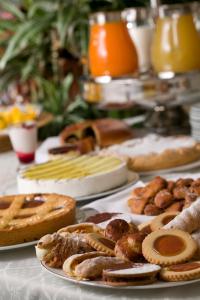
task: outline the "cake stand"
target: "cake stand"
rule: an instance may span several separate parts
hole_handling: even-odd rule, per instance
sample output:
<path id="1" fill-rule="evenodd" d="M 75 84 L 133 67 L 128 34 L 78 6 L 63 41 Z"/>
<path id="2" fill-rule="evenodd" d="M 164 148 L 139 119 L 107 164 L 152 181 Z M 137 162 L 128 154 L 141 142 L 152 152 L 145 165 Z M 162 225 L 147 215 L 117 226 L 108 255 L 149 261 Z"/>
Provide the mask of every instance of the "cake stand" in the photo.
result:
<path id="1" fill-rule="evenodd" d="M 98 108 L 107 110 L 111 107 L 119 110 L 125 107 L 134 107 L 135 104 L 145 109 L 146 113 L 144 127 L 151 131 L 164 134 L 188 133 L 190 129 L 189 125 L 187 112 L 185 110 L 185 106 L 189 106 L 194 103 L 200 101 L 200 72 L 194 72 L 176 75 L 170 72 L 163 74 L 162 77 L 158 77 L 151 72 L 130 77 L 117 78 L 113 78 L 106 76 L 95 78 L 82 78 L 82 94 L 84 99 L 89 103 L 97 106 Z"/>

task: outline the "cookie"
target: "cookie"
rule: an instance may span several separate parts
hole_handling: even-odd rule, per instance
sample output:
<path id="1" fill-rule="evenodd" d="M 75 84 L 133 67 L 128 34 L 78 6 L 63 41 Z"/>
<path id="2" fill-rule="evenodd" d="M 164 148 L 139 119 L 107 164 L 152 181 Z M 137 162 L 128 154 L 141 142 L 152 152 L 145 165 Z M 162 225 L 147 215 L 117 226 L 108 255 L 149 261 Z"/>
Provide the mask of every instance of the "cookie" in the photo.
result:
<path id="1" fill-rule="evenodd" d="M 189 234 L 183 231 L 174 229 L 168 230 L 162 229 L 155 231 L 148 235 L 144 240 L 142 246 L 142 252 L 147 261 L 154 264 L 158 264 L 163 266 L 167 266 L 184 262 L 190 260 L 194 255 L 197 250 L 197 244 Z"/>
<path id="2" fill-rule="evenodd" d="M 163 268 L 160 273 L 161 278 L 166 281 L 186 281 L 190 280 L 199 279 L 200 277 L 200 261 L 191 261 L 193 262 L 189 262 L 182 264 L 174 265 L 167 267 Z"/>
<path id="3" fill-rule="evenodd" d="M 167 224 L 172 220 L 179 214 L 175 212 L 166 212 L 162 214 L 161 214 L 153 219 L 150 225 L 151 230 L 154 231 L 161 229 L 161 228 Z"/>
<path id="4" fill-rule="evenodd" d="M 83 233 L 91 233 L 95 232 L 99 233 L 102 232 L 101 227 L 100 229 L 97 225 L 87 222 L 89 223 L 83 223 L 72 225 L 62 228 L 57 232 L 60 233 L 65 233 L 63 232 L 76 233 L 78 234 Z"/>
<path id="5" fill-rule="evenodd" d="M 93 248 L 98 251 L 101 251 L 106 253 L 111 256 L 114 256 L 115 241 L 114 243 L 112 240 L 106 238 L 99 234 L 94 233 L 90 233 L 85 236 L 88 244 Z"/>

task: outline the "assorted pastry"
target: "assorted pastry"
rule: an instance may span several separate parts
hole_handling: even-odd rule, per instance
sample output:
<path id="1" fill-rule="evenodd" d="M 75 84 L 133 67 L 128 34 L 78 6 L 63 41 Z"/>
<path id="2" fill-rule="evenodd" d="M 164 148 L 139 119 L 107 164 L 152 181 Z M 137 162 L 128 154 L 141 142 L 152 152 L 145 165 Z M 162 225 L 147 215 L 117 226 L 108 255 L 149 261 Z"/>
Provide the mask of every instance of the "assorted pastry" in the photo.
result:
<path id="1" fill-rule="evenodd" d="M 188 231 L 181 221 L 187 216 L 191 216 L 196 207 L 196 201 L 190 207 L 179 213 L 166 212 L 146 224 L 137 225 L 132 222 L 128 222 L 120 218 L 109 221 L 104 229 L 95 223 L 88 222 L 65 227 L 53 234 L 42 237 L 36 247 L 36 255 L 45 265 L 55 268 L 62 268 L 65 276 L 79 280 L 90 280 L 100 282 L 106 285 L 115 286 L 141 285 L 152 284 L 158 280 L 163 281 L 183 281 L 187 280 L 200 279 L 200 253 L 197 238 L 200 227 L 200 223 L 192 227 L 195 232 L 189 230 L 189 223 L 196 223 L 198 219 L 198 212 L 194 217 L 186 218 L 186 222 L 188 225 Z M 95 220 L 99 217 L 105 216 L 101 213 Z M 144 230 L 147 226 L 149 230 Z"/>
<path id="2" fill-rule="evenodd" d="M 137 214 L 144 214 L 149 216 L 153 216 L 158 215 L 164 212 L 173 212 L 177 213 L 180 212 L 191 205 L 200 195 L 200 179 L 184 178 L 180 178 L 177 180 L 167 180 L 161 177 L 157 176 L 151 181 L 147 184 L 143 186 L 134 188 L 128 201 L 128 205 L 132 213 Z"/>
<path id="3" fill-rule="evenodd" d="M 75 223 L 75 206 L 76 208 L 75 200 L 69 197 L 56 194 L 21 194 L 23 195 L 3 196 L 0 197 L 0 246 L 5 246 L 28 242 L 40 239 L 45 234 L 54 232 L 62 227 Z"/>
<path id="4" fill-rule="evenodd" d="M 125 162 L 118 158 L 112 157 L 104 157 L 97 155 L 84 155 L 68 159 L 64 157 L 46 162 L 47 163 L 33 165 L 23 169 L 19 172 L 18 179 L 18 189 L 19 193 L 57 193 L 71 196 L 72 197 L 77 197 L 86 196 L 99 193 L 119 187 L 128 182 L 128 170 Z"/>
<path id="5" fill-rule="evenodd" d="M 59 157 L 68 154 L 69 152 L 77 155 L 89 153 L 97 148 L 101 149 L 102 148 L 121 143 L 133 137 L 133 133 L 130 127 L 124 122 L 120 120 L 107 118 L 90 121 L 89 120 L 67 126 L 59 135 L 61 146 L 55 148 L 49 149 L 49 153 L 51 158 Z"/>
<path id="6" fill-rule="evenodd" d="M 171 168 L 191 163 L 200 160 L 200 144 L 196 140 L 191 137 L 187 136 L 175 136 L 163 137 L 155 134 L 151 134 L 146 136 L 142 138 L 137 138 L 126 141 L 118 145 L 114 145 L 102 150 L 101 153 L 103 155 L 112 155 L 123 158 L 127 160 L 128 166 L 131 170 L 138 172 L 145 172 Z"/>

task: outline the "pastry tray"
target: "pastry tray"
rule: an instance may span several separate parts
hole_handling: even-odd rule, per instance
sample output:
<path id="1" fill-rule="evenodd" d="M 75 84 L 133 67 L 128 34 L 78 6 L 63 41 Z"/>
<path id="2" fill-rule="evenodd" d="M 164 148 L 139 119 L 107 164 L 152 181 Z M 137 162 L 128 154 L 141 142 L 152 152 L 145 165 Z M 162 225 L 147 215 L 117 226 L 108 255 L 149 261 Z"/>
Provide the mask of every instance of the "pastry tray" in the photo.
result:
<path id="1" fill-rule="evenodd" d="M 168 107 L 176 106 L 184 104 L 189 104 L 197 102 L 200 98 L 200 72 L 192 72 L 190 73 L 175 75 L 172 73 L 167 73 L 161 78 L 152 73 L 149 73 L 136 76 L 119 78 L 113 78 L 106 76 L 95 78 L 82 78 L 82 95 L 85 100 L 90 103 L 97 104 L 101 107 L 104 107 L 108 105 L 126 105 L 132 103 L 138 104 L 150 109 L 158 105 L 164 105 Z"/>

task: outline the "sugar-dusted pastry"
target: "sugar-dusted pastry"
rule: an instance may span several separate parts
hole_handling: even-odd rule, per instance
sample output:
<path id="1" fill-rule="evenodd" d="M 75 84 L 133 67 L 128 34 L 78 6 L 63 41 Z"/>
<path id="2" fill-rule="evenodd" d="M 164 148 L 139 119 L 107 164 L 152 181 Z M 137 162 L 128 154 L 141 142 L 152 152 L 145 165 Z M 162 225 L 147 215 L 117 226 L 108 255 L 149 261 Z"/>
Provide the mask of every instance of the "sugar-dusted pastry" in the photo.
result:
<path id="1" fill-rule="evenodd" d="M 182 264 L 172 265 L 164 268 L 163 267 L 160 273 L 161 278 L 166 281 L 186 281 L 190 280 L 199 279 L 200 277 L 200 261 L 192 261 Z"/>
<path id="2" fill-rule="evenodd" d="M 95 233 L 90 233 L 84 236 L 86 237 L 87 242 L 92 248 L 98 251 L 101 251 L 106 253 L 110 255 L 110 256 L 114 256 L 114 254 L 115 242 L 99 234 Z"/>
<path id="3" fill-rule="evenodd" d="M 37 240 L 47 233 L 52 233 L 63 227 L 74 223 L 75 219 L 75 200 L 67 196 L 55 194 L 21 194 L 23 195 L 1 196 L 0 199 L 0 246 L 11 245 L 30 241 Z"/>
<path id="4" fill-rule="evenodd" d="M 118 269 L 120 268 L 109 269 L 103 270 L 103 279 L 107 285 L 116 286 L 143 285 L 150 284 L 156 281 L 156 276 L 159 272 L 161 269 L 159 265 L 144 263 L 146 264 L 138 263 L 137 264 L 133 264 L 133 266 L 128 268 L 123 267 L 125 268 Z"/>
<path id="5" fill-rule="evenodd" d="M 128 224 L 125 220 L 121 219 L 115 219 L 111 221 L 110 221 L 106 227 L 105 232 L 105 237 L 106 237 L 116 242 L 126 234 L 130 233 L 134 233 L 138 232 L 138 230 L 137 226 L 133 223 Z"/>
<path id="6" fill-rule="evenodd" d="M 100 233 L 102 232 L 101 228 L 96 225 L 93 223 L 85 222 L 87 223 L 81 223 L 73 225 L 70 225 L 66 227 L 62 228 L 57 232 L 60 233 L 66 232 L 71 233 L 78 233 L 76 234 L 85 233 L 92 233 L 97 232 L 95 233 Z"/>
<path id="7" fill-rule="evenodd" d="M 172 203 L 174 199 L 174 197 L 171 192 L 170 193 L 167 189 L 163 189 L 157 193 L 154 199 L 154 202 L 156 206 L 162 209 L 166 208 L 167 207 L 171 204 L 172 204 Z"/>
<path id="8" fill-rule="evenodd" d="M 119 240 L 117 241 L 114 251 L 116 256 L 122 259 L 130 261 L 137 261 L 137 260 L 142 258 L 142 243 L 144 239 L 146 236 L 146 234 L 139 232 L 138 233 L 130 234 L 128 234 L 124 236 Z"/>
<path id="9" fill-rule="evenodd" d="M 126 158 L 128 161 L 129 167 L 133 170 L 139 172 L 151 171 L 156 170 L 166 169 L 187 164 L 196 161 L 200 158 L 200 149 L 199 144 L 196 140 L 189 136 L 175 136 L 163 137 L 155 134 L 151 134 L 142 138 L 134 139 L 130 140 L 119 145 L 112 146 L 105 150 L 103 150 L 104 154 L 109 155 L 117 155 Z"/>
<path id="10" fill-rule="evenodd" d="M 162 214 L 161 214 L 153 219 L 151 222 L 150 227 L 152 231 L 155 231 L 162 228 L 163 227 L 176 217 L 179 214 L 176 212 L 166 212 Z"/>
<path id="11" fill-rule="evenodd" d="M 101 257 L 105 256 L 109 256 L 105 253 L 103 252 L 93 251 L 95 252 L 91 252 L 79 254 L 75 254 L 71 256 L 65 260 L 63 266 L 63 270 L 68 276 L 72 276 L 72 277 L 76 276 L 75 274 L 75 270 L 76 266 L 84 261 L 84 260 L 89 259 L 96 257 L 102 256 Z"/>
<path id="12" fill-rule="evenodd" d="M 67 233 L 57 234 L 59 233 L 53 233 L 55 234 L 45 236 L 40 239 L 36 247 L 36 254 L 39 260 L 41 260 L 47 264 L 48 266 L 58 268 L 62 267 L 64 261 L 69 257 L 74 254 L 89 252 L 94 250 L 86 241 L 84 235 L 80 235 Z"/>
<path id="13" fill-rule="evenodd" d="M 182 263 L 187 261 L 191 259 L 194 255 L 197 250 L 197 245 L 193 238 L 190 235 L 190 234 L 181 230 L 175 229 L 168 230 L 164 229 L 160 229 L 149 234 L 144 240 L 142 246 L 142 252 L 144 256 L 148 262 L 165 266 Z"/>
<path id="14" fill-rule="evenodd" d="M 198 249 L 197 250 L 195 254 L 195 258 L 200 259 L 200 229 L 199 229 L 193 233 L 192 234 L 192 238 L 196 241 Z"/>
<path id="15" fill-rule="evenodd" d="M 128 201 L 128 205 L 133 213 L 138 214 L 143 214 L 144 212 L 145 207 L 148 203 L 150 199 L 151 199 L 161 190 L 166 187 L 167 183 L 166 180 L 158 176 L 157 176 L 144 187 L 140 187 L 136 188 L 133 190 L 130 198 Z M 157 208 L 156 211 L 158 210 Z"/>
<path id="16" fill-rule="evenodd" d="M 178 215 L 174 219 L 164 226 L 165 229 L 172 229 L 170 228 L 180 229 L 187 232 L 191 233 L 191 232 L 195 231 L 200 228 L 200 198 L 199 198 L 194 202 L 193 201 L 192 205 L 184 210 Z"/>
<path id="17" fill-rule="evenodd" d="M 146 205 L 144 209 L 144 214 L 148 216 L 155 216 L 160 214 L 164 211 L 162 209 L 158 207 L 154 204 L 152 203 L 150 203 Z"/>
<path id="18" fill-rule="evenodd" d="M 180 201 L 175 201 L 169 206 L 164 210 L 167 212 L 181 212 L 183 208 L 184 204 L 184 200 Z"/>
<path id="19" fill-rule="evenodd" d="M 100 256 L 88 259 L 87 259 L 82 262 L 76 266 L 74 271 L 74 275 L 80 279 L 96 279 L 101 277 L 102 276 L 102 272 L 103 270 L 108 268 L 119 267 L 119 268 L 125 264 L 124 260 L 122 260 L 116 257 L 111 257 Z M 131 265 L 128 262 L 127 266 Z"/>
<path id="20" fill-rule="evenodd" d="M 150 224 L 151 224 L 151 221 L 147 221 L 147 222 L 142 223 L 138 225 L 138 230 L 143 233 L 147 235 L 148 234 L 152 232 Z"/>

